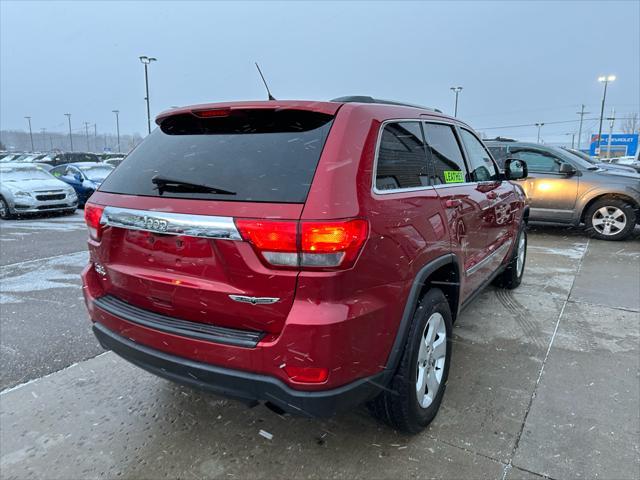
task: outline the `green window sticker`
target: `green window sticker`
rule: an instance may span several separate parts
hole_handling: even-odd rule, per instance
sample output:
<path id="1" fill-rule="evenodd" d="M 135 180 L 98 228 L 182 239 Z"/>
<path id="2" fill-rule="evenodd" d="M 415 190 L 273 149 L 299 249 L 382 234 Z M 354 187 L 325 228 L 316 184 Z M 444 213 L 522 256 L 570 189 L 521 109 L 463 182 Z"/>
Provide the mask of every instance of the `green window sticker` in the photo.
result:
<path id="1" fill-rule="evenodd" d="M 444 177 L 445 183 L 464 183 L 464 176 L 462 171 L 444 171 Z"/>

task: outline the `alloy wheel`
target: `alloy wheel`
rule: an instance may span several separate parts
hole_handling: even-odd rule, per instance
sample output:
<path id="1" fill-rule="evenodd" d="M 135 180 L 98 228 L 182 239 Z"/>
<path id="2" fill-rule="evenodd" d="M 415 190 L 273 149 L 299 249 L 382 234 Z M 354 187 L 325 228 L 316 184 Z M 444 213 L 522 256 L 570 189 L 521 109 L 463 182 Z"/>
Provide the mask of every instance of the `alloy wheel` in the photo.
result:
<path id="1" fill-rule="evenodd" d="M 525 234 L 521 233 L 519 237 L 517 254 L 516 267 L 516 273 L 519 278 L 522 275 L 525 261 L 526 253 L 526 241 Z"/>
<path id="2" fill-rule="evenodd" d="M 420 347 L 418 355 L 417 365 L 416 388 L 418 402 L 422 408 L 428 408 L 436 397 L 441 385 L 446 360 L 447 346 L 447 338 L 445 322 L 443 316 L 439 313 L 435 311 L 428 319 L 421 337 Z"/>
<path id="3" fill-rule="evenodd" d="M 595 211 L 592 217 L 592 225 L 595 230 L 602 235 L 609 236 L 616 235 L 626 227 L 627 221 L 626 214 L 620 209 L 613 206 L 604 206 Z"/>

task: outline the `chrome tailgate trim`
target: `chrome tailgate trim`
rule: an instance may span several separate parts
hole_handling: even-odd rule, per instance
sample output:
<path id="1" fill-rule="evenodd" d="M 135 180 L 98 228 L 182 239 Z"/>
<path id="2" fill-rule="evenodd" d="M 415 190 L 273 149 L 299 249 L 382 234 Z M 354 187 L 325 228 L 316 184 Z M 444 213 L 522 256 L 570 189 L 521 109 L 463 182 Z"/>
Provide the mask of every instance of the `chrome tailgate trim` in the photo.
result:
<path id="1" fill-rule="evenodd" d="M 138 230 L 170 235 L 178 235 L 205 238 L 235 240 L 242 240 L 232 217 L 211 216 L 142 210 L 106 206 L 100 220 L 101 225 L 134 230 Z"/>

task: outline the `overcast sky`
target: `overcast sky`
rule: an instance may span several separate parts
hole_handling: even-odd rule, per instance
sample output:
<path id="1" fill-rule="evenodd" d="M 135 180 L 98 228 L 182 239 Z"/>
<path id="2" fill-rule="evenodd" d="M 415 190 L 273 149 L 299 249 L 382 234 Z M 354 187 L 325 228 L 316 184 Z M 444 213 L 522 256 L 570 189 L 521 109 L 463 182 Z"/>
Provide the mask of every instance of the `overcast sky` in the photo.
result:
<path id="1" fill-rule="evenodd" d="M 26 129 L 25 115 L 32 116 L 33 130 L 66 131 L 65 112 L 71 113 L 74 130 L 80 130 L 83 122 L 97 123 L 98 132 L 116 131 L 112 109 L 120 109 L 121 132 L 145 132 L 144 75 L 139 55 L 157 56 L 158 62 L 150 65 L 151 115 L 174 105 L 231 100 L 262 99 L 266 97 L 253 63 L 259 61 L 275 97 L 282 99 L 327 99 L 350 94 L 363 94 L 433 106 L 452 114 L 454 97 L 448 87 L 462 85 L 458 115 L 481 132 L 535 139 L 536 127 L 493 129 L 488 127 L 577 120 L 580 103 L 586 104 L 590 119 L 598 117 L 603 86 L 596 81 L 599 74 L 617 74 L 617 80 L 609 87 L 607 110 L 614 106 L 618 115 L 628 115 L 640 109 L 640 1 L 606 2 L 423 2 L 225 3 L 203 2 L 27 2 L 1 1 L 0 6 L 0 120 L 2 129 Z M 547 142 L 568 139 L 564 134 L 577 131 L 577 122 L 543 126 L 542 135 Z M 584 129 L 597 131 L 597 120 L 587 120 Z"/>

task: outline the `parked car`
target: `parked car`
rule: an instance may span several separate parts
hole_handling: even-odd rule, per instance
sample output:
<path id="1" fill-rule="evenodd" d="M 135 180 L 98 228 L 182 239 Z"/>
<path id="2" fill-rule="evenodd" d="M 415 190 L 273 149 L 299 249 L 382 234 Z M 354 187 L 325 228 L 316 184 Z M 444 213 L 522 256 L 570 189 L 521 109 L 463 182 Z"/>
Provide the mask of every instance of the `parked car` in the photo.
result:
<path id="1" fill-rule="evenodd" d="M 627 156 L 615 158 L 611 159 L 611 165 L 628 167 L 639 173 L 640 173 L 640 162 L 638 159 L 637 155 L 635 156 Z"/>
<path id="2" fill-rule="evenodd" d="M 125 153 L 121 153 L 112 152 L 108 153 L 104 153 L 100 155 L 101 160 L 104 161 L 112 159 L 123 159 L 126 155 Z"/>
<path id="3" fill-rule="evenodd" d="M 19 163 L 1 163 L 0 168 L 0 218 L 4 220 L 9 219 L 19 214 L 34 213 L 46 211 L 74 212 L 77 207 L 78 200 L 74 190 L 42 169 L 34 165 Z"/>
<path id="4" fill-rule="evenodd" d="M 372 99 L 366 104 L 345 98 L 331 102 L 285 101 L 229 103 L 173 109 L 158 116 L 158 126 L 101 185 L 84 210 L 89 232 L 90 264 L 83 270 L 83 290 L 96 335 L 102 345 L 148 371 L 173 380 L 251 402 L 262 401 L 274 409 L 309 416 L 327 416 L 368 400 L 372 412 L 403 431 L 418 432 L 435 417 L 445 391 L 452 350 L 452 324 L 461 309 L 491 281 L 509 289 L 520 285 L 525 266 L 527 209 L 522 188 L 506 180 L 522 178 L 527 169 L 523 161 L 508 162 L 503 176 L 474 131 L 464 123 L 430 109 L 388 104 Z"/>
<path id="5" fill-rule="evenodd" d="M 590 163 L 602 169 L 609 170 L 621 170 L 633 173 L 637 173 L 635 169 L 629 166 L 619 165 L 614 163 L 610 163 L 604 162 L 598 159 L 593 158 L 587 154 L 579 150 L 574 149 L 566 147 L 559 147 L 567 152 L 575 155 Z"/>
<path id="6" fill-rule="evenodd" d="M 79 202 L 79 206 L 83 207 L 88 199 L 111 172 L 114 167 L 103 163 L 83 162 L 71 163 L 52 168 L 50 173 L 64 182 L 72 186 L 76 192 Z"/>
<path id="7" fill-rule="evenodd" d="M 561 223 L 573 225 L 585 224 L 589 232 L 596 238 L 607 240 L 622 240 L 629 237 L 640 218 L 640 174 L 618 170 L 605 170 L 559 148 L 534 143 L 490 140 L 485 142 L 496 159 L 516 158 L 525 160 L 529 169 L 528 178 L 519 182 L 526 193 L 531 207 L 530 220 L 535 221 Z"/>
<path id="8" fill-rule="evenodd" d="M 0 159 L 0 163 L 13 163 L 13 160 L 23 155 L 24 154 L 8 153 L 7 154 L 3 154 L 3 155 Z"/>
<path id="9" fill-rule="evenodd" d="M 100 158 L 96 154 L 79 152 L 69 152 L 65 153 L 58 153 L 50 154 L 37 161 L 54 166 L 64 165 L 71 163 L 87 162 L 98 163 L 100 162 Z"/>
<path id="10" fill-rule="evenodd" d="M 121 164 L 124 160 L 124 157 L 114 157 L 116 158 L 112 158 L 104 160 L 102 161 L 106 164 L 113 166 L 114 168 Z"/>

